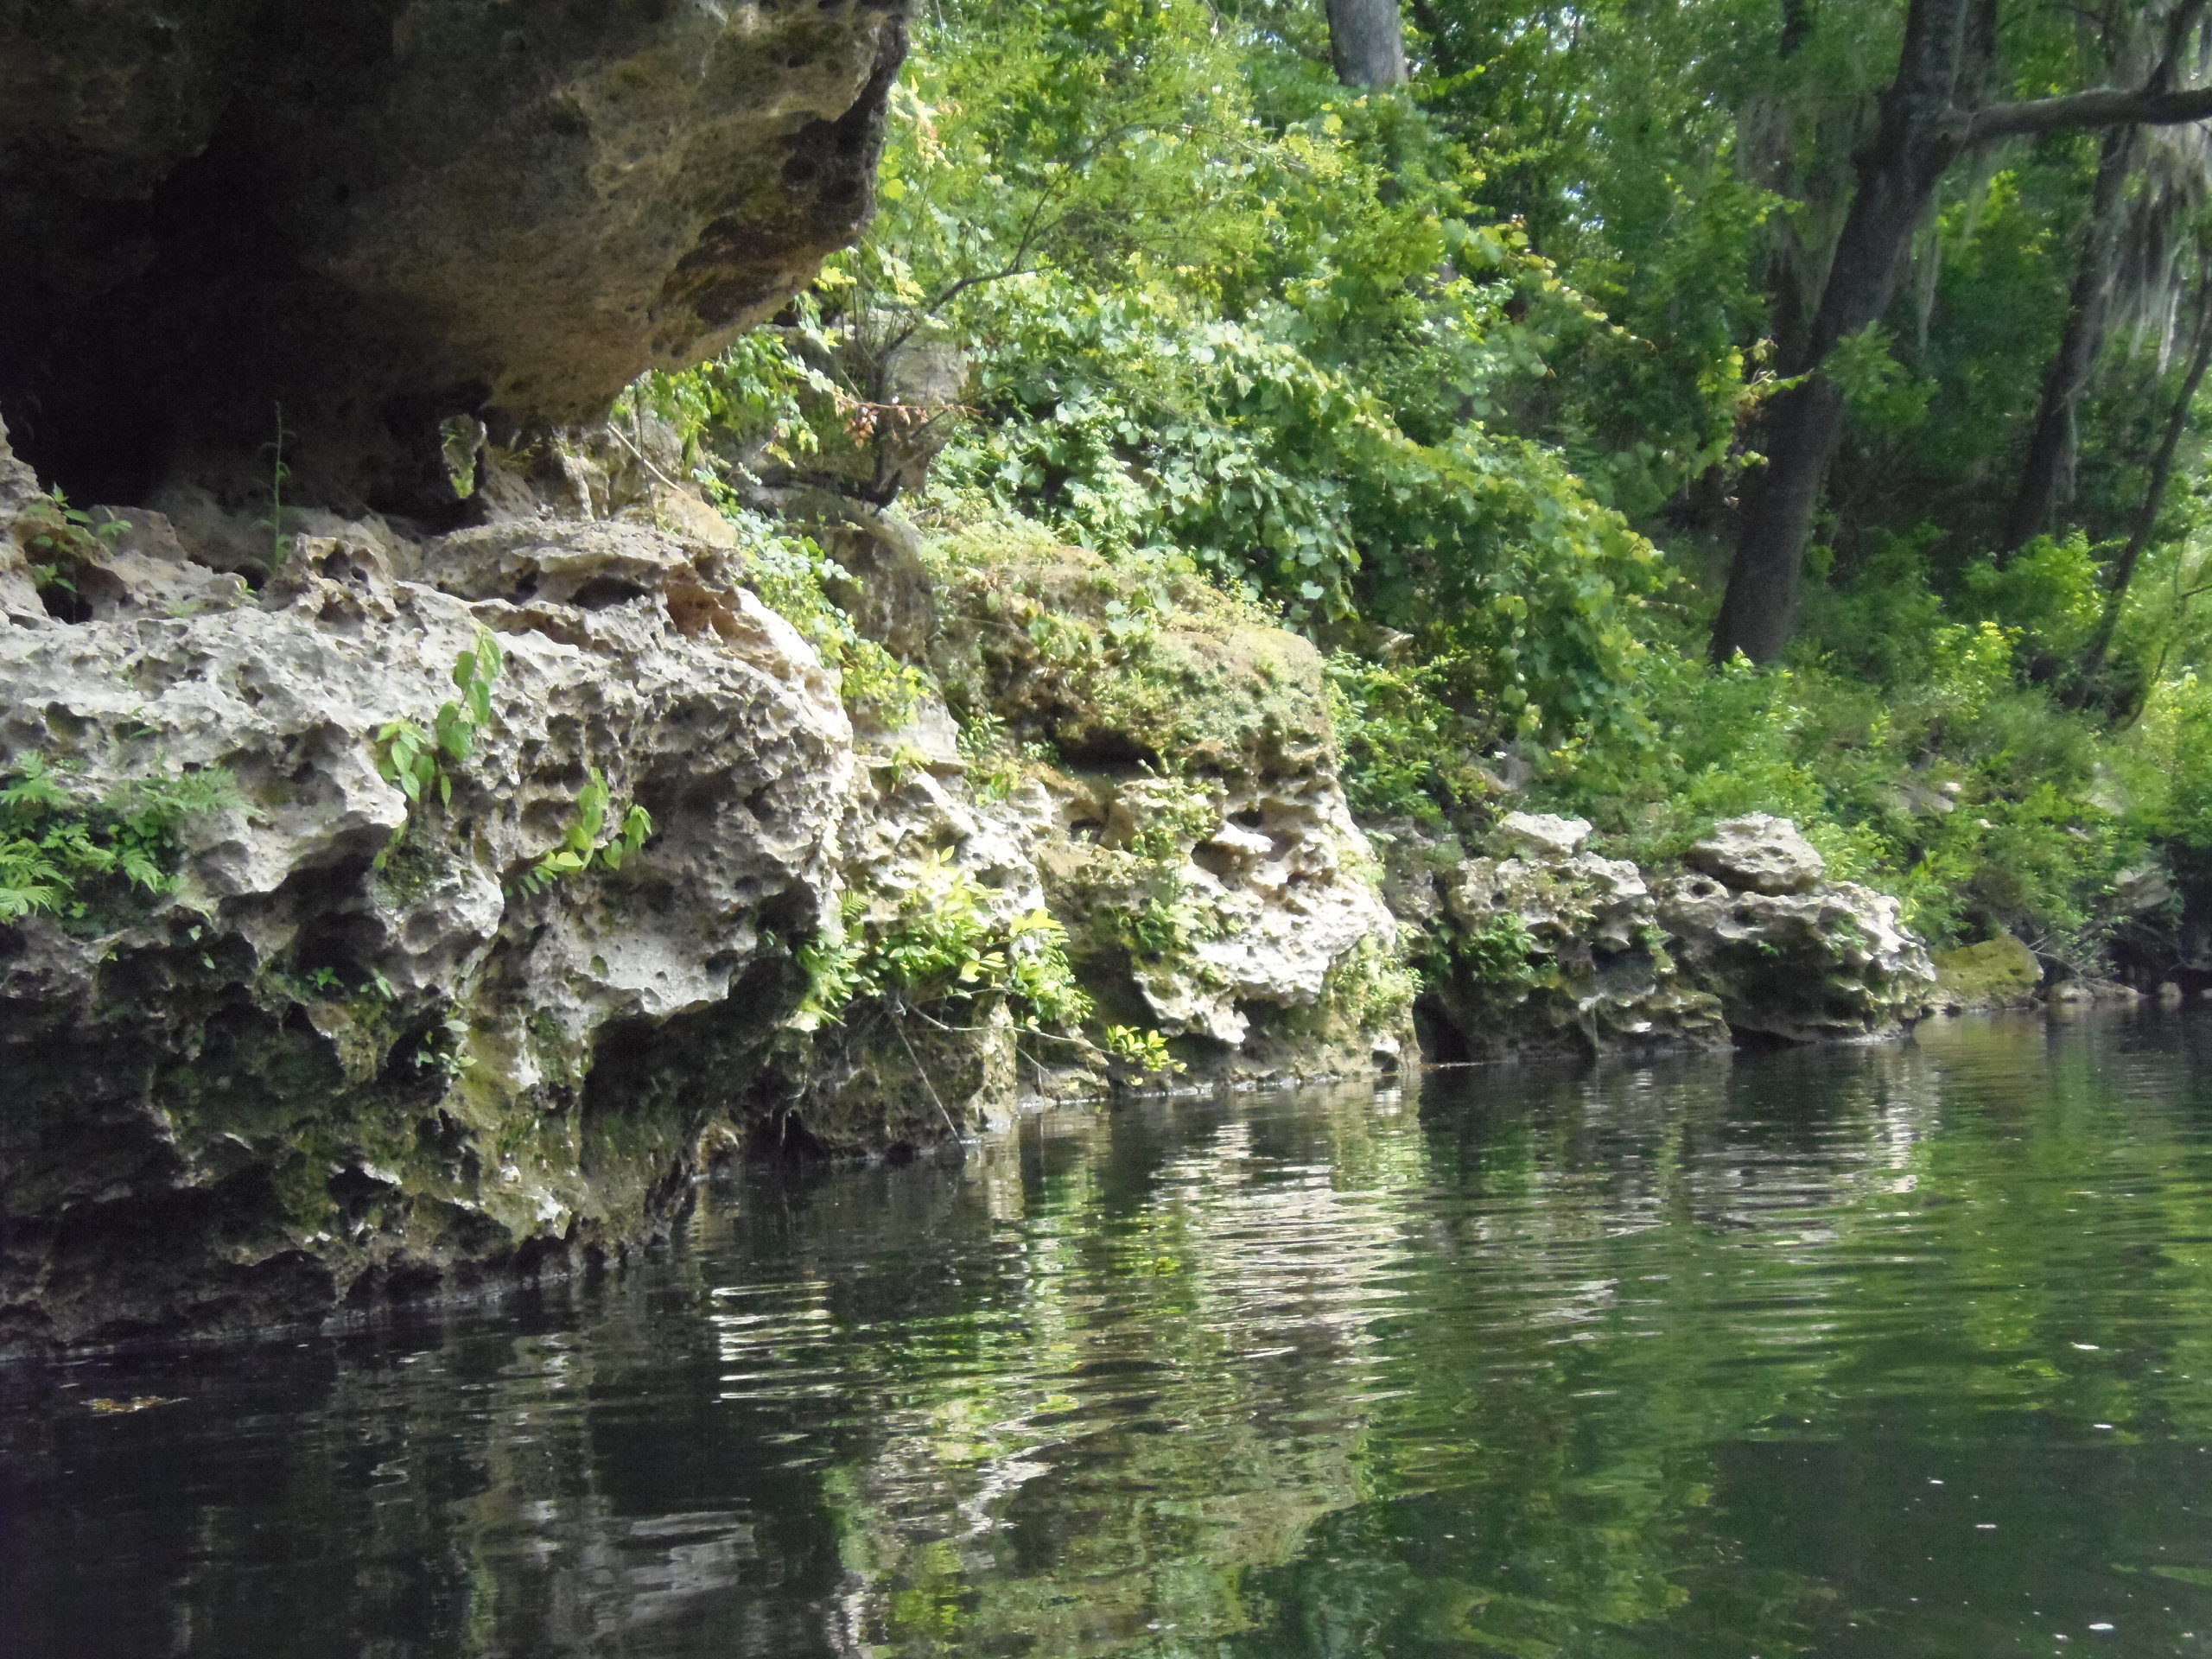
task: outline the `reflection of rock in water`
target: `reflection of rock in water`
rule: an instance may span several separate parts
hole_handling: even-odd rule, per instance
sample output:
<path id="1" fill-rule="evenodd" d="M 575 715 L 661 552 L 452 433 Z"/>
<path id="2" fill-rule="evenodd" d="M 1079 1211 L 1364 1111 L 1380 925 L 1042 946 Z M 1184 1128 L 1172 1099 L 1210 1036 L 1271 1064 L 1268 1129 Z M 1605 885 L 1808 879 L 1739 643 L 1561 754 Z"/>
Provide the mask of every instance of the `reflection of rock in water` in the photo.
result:
<path id="1" fill-rule="evenodd" d="M 2186 1033 L 1951 1022 L 1922 1045 L 1686 1058 L 1646 1068 L 1514 1065 L 1434 1078 L 1420 1103 L 1354 1090 L 1053 1113 L 963 1164 L 717 1185 L 669 1259 L 630 1283 L 421 1337 L 367 1340 L 331 1376 L 314 1354 L 100 1383 L 99 1397 L 187 1396 L 161 1411 L 75 1419 L 118 1440 L 37 1452 L 0 1411 L 0 1459 L 50 1487 L 59 1525 L 10 1560 L 35 1607 L 98 1573 L 150 1628 L 188 1627 L 211 1653 L 296 1649 L 308 1615 L 372 1650 L 531 1655 L 1113 1654 L 1160 1641 L 1255 1659 L 1316 1652 L 1321 1624 L 1351 1653 L 1433 1652 L 1440 1605 L 1503 1651 L 1568 1651 L 1592 1628 L 1691 1652 L 1717 1604 L 1769 1641 L 1820 1629 L 1856 1580 L 1762 1555 L 1787 1527 L 1893 1569 L 1895 1506 L 1837 1535 L 1832 1491 L 1743 1492 L 1745 1470 L 1850 1469 L 1871 1492 L 1904 1460 L 1922 1492 L 1929 1445 L 1963 1457 L 1994 1411 L 2024 1413 L 2023 1440 L 2080 1455 L 2056 1427 L 2091 1408 L 2100 1421 L 2212 1423 L 2212 1399 L 2160 1345 L 2201 1333 L 2204 1273 L 2166 1246 L 2206 1224 L 2200 1100 L 2185 1048 L 2146 1058 L 2140 1041 Z M 157 1643 L 82 1639 L 29 1650 L 153 1651 Z M 121 1513 L 148 1572 L 115 1575 Z M 2079 1544 L 2070 1513 L 2049 1536 Z"/>

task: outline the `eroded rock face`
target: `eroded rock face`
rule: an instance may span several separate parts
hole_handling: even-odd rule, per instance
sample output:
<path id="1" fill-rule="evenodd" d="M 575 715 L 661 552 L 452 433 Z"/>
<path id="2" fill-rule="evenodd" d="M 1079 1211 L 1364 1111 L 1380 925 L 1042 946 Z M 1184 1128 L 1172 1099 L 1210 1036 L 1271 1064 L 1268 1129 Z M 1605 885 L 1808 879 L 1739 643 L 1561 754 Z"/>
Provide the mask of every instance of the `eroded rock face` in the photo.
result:
<path id="1" fill-rule="evenodd" d="M 1440 886 L 1452 969 L 1434 984 L 1434 999 L 1459 1041 L 1473 1055 L 1558 1052 L 1658 1053 L 1727 1046 L 1730 1038 L 1716 997 L 1678 974 L 1648 885 L 1636 864 L 1579 851 L 1592 827 L 1583 820 L 1516 813 L 1493 833 L 1494 855 L 1467 860 Z"/>
<path id="2" fill-rule="evenodd" d="M 1050 908 L 1068 927 L 1088 985 L 1114 1017 L 1178 1037 L 1193 1076 L 1243 1079 L 1363 1073 L 1378 1060 L 1394 1065 L 1410 1044 L 1397 977 L 1397 926 L 1382 896 L 1382 865 L 1351 817 L 1338 782 L 1319 653 L 1308 641 L 1254 620 L 1198 580 L 1168 581 L 1142 611 L 1131 607 L 1132 588 L 1091 553 L 1038 542 L 991 548 L 948 572 L 932 664 L 947 685 L 1019 739 L 1051 749 L 1054 821 L 1043 827 L 1037 855 Z"/>
<path id="3" fill-rule="evenodd" d="M 1897 899 L 1852 883 L 1823 884 L 1809 891 L 1777 893 L 1732 890 L 1711 877 L 1688 874 L 1662 885 L 1657 910 L 1684 976 L 1717 995 L 1733 1032 L 1796 1042 L 1882 1035 L 1918 1018 L 1929 1003 L 1936 976 L 1923 942 L 1902 926 Z"/>
<path id="4" fill-rule="evenodd" d="M 0 925 L 0 1351 L 270 1324 L 632 1247 L 672 1216 L 713 1135 L 741 1124 L 757 1058 L 800 991 L 783 940 L 810 931 L 835 883 L 837 829 L 852 767 L 850 726 L 811 648 L 742 586 L 715 550 L 638 524 L 505 524 L 416 545 L 370 524 L 300 539 L 264 591 L 178 560 L 164 582 L 133 581 L 88 621 L 26 617 L 0 628 L 0 772 L 41 753 L 83 799 L 132 777 L 222 766 L 237 779 L 238 804 L 184 819 L 180 887 L 162 894 L 96 884 L 86 914 Z M 447 772 L 451 799 L 410 804 L 378 766 L 378 734 L 397 719 L 434 728 L 454 663 L 486 629 L 504 648 L 488 723 Z M 645 806 L 657 832 L 636 858 L 534 884 L 531 867 L 563 839 L 595 772 L 615 804 Z M 175 540 L 156 514 L 135 514 L 112 559 L 157 565 Z"/>
<path id="5" fill-rule="evenodd" d="M 1027 1067 L 1012 1011 L 1001 1001 L 957 1014 L 861 1002 L 814 1033 L 787 1033 L 768 1069 L 767 1091 L 777 1109 L 778 1145 L 797 1129 L 808 1149 L 849 1155 L 946 1141 L 1010 1122 L 1023 1095 L 1038 1093 L 1039 1057 L 1058 1070 L 1069 1057 L 1067 1047 L 1032 1038 Z M 849 925 L 893 920 L 912 904 L 929 905 L 952 880 L 965 883 L 1000 927 L 1046 905 L 1037 866 L 1039 836 L 1051 813 L 1046 793 L 1032 783 L 1004 800 L 978 801 L 965 786 L 966 766 L 938 726 L 942 707 L 923 710 L 914 723 L 895 734 L 864 734 L 837 845 L 842 887 L 860 902 Z"/>
<path id="6" fill-rule="evenodd" d="M 1377 867 L 1338 785 L 1317 654 L 1302 640 L 1259 624 L 1201 588 L 1162 601 L 1147 627 L 1116 643 L 1102 626 L 1128 586 L 1092 554 L 1032 540 L 924 567 L 918 547 L 856 613 L 874 637 L 902 653 L 921 646 L 969 712 L 970 733 L 999 729 L 991 753 L 963 753 L 946 705 L 930 695 L 899 731 L 862 731 L 862 761 L 840 842 L 845 889 L 863 916 L 884 922 L 953 875 L 970 884 L 996 923 L 1040 910 L 1065 928 L 1077 983 L 1097 1007 L 1096 1022 L 1160 1032 L 1185 1069 L 1172 1079 L 1133 1071 L 1089 1040 L 1020 1030 L 1001 1012 L 949 1024 L 926 1010 L 858 1009 L 803 1045 L 785 1044 L 778 1065 L 791 1118 L 833 1151 L 940 1140 L 954 1127 L 1005 1122 L 1020 1100 L 1096 1098 L 1123 1084 L 1149 1090 L 1370 1074 L 1408 1061 L 1408 977 L 1395 962 L 1396 929 L 1376 884 Z M 878 529 L 894 550 L 912 534 L 887 514 Z"/>
<path id="7" fill-rule="evenodd" d="M 1760 814 L 1726 820 L 1715 824 L 1711 833 L 1691 848 L 1686 860 L 1691 868 L 1719 880 L 1728 888 L 1769 895 L 1806 893 L 1816 887 L 1826 874 L 1825 861 L 1789 819 Z"/>
<path id="8" fill-rule="evenodd" d="M 86 499 L 132 500 L 177 474 L 232 496 L 270 480 L 280 409 L 296 498 L 429 511 L 454 501 L 441 455 L 442 421 L 480 418 L 500 443 L 521 429 L 594 417 L 644 368 L 696 362 L 779 304 L 865 221 L 886 95 L 904 50 L 905 0 L 556 6 L 431 0 L 303 8 L 254 0 L 97 0 L 0 10 L 0 408 L 40 470 Z"/>
<path id="9" fill-rule="evenodd" d="M 1496 832 L 1491 855 L 1469 859 L 1431 881 L 1442 899 L 1428 925 L 1450 967 L 1432 986 L 1430 1005 L 1451 1044 L 1477 1057 L 1552 1050 L 1632 1054 L 1721 1046 L 1745 1036 L 1799 1042 L 1896 1032 L 1924 1012 L 1934 989 L 1934 972 L 1922 943 L 1901 926 L 1897 901 L 1859 886 L 1819 880 L 1819 857 L 1786 819 L 1739 819 L 1723 825 L 1692 856 L 1728 868 L 1733 886 L 1698 872 L 1655 877 L 1630 863 L 1580 851 L 1590 827 L 1580 821 L 1514 814 Z M 1419 845 L 1393 858 L 1421 886 Z"/>
<path id="10" fill-rule="evenodd" d="M 1094 1040 L 1110 1022 L 1163 1032 L 1188 1067 L 1180 1085 L 1364 1073 L 1404 1056 L 1406 982 L 1372 855 L 1338 789 L 1317 653 L 1197 585 L 1116 640 L 1114 578 L 1090 556 L 1048 544 L 889 588 L 871 626 L 939 646 L 991 753 L 976 751 L 932 692 L 894 729 L 852 723 L 813 650 L 747 588 L 745 554 L 681 530 L 704 505 L 666 500 L 613 454 L 567 442 L 485 458 L 502 505 L 492 524 L 423 539 L 378 518 L 299 513 L 287 532 L 175 491 L 179 518 L 131 508 L 63 525 L 72 588 L 33 580 L 33 532 L 54 511 L 27 483 L 0 532 L 0 776 L 42 758 L 80 810 L 129 780 L 226 769 L 240 798 L 183 819 L 175 893 L 90 880 L 85 912 L 0 925 L 0 1352 L 267 1325 L 619 1255 L 664 1228 L 706 1161 L 725 1152 L 877 1153 L 965 1137 L 1034 1096 L 1078 1097 L 1160 1078 L 1131 1072 Z M 1084 1032 L 1022 1033 L 1002 997 L 907 1007 L 895 996 L 865 997 L 824 1022 L 793 1019 L 809 984 L 802 954 L 853 901 L 855 929 L 908 915 L 955 879 L 998 925 L 1042 910 L 1061 922 L 1100 1022 Z M 504 651 L 487 721 L 412 805 L 380 761 L 397 721 L 435 732 L 459 658 L 488 631 Z M 632 802 L 652 814 L 652 836 L 621 866 L 543 876 L 601 781 L 609 828 Z M 988 591 L 1072 629 L 983 627 Z"/>

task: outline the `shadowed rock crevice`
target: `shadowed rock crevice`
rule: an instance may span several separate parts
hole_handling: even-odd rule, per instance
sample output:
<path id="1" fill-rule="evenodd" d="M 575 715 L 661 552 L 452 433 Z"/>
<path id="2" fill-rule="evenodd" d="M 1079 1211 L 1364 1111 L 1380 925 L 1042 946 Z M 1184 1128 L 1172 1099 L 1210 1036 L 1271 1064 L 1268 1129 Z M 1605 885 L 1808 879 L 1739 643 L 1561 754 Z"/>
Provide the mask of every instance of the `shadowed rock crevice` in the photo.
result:
<path id="1" fill-rule="evenodd" d="M 904 51 L 904 4 L 872 0 L 732 9 L 695 0 L 645 7 L 421 0 L 291 6 L 239 0 L 183 8 L 108 2 L 0 11 L 0 410 L 26 459 L 80 499 L 142 501 L 161 481 L 196 481 L 235 501 L 268 487 L 281 405 L 296 498 L 435 515 L 455 505 L 439 455 L 439 422 L 459 414 L 482 419 L 502 442 L 534 428 L 594 418 L 640 371 L 696 361 L 781 303 L 868 216 L 885 97 Z"/>

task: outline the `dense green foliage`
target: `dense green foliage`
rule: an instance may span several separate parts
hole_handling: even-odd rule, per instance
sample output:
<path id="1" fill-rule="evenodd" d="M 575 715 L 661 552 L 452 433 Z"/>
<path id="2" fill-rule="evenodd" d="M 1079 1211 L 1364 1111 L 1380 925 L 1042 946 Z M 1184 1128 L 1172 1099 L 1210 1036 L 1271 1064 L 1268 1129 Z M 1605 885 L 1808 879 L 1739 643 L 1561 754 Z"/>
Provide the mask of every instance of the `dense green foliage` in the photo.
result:
<path id="1" fill-rule="evenodd" d="M 1557 7 L 1430 0 L 1409 8 L 1412 86 L 1369 96 L 1333 82 L 1321 9 L 1281 0 L 958 0 L 929 14 L 897 98 L 875 229 L 785 316 L 717 365 L 653 387 L 715 479 L 860 486 L 941 533 L 1020 521 L 1099 551 L 1141 596 L 1151 569 L 1196 567 L 1331 648 L 1332 704 L 1357 809 L 1478 830 L 1513 778 L 1536 804 L 1589 815 L 1615 849 L 1665 858 L 1719 815 L 1761 809 L 1798 817 L 1840 873 L 1896 891 L 1939 943 L 2013 930 L 2062 964 L 2094 966 L 2125 917 L 2111 894 L 2124 870 L 2161 858 L 2187 877 L 2212 866 L 2212 767 L 2196 738 L 2209 719 L 2194 424 L 2185 424 L 2176 486 L 2155 495 L 2157 444 L 2191 351 L 2203 162 L 2187 132 L 2152 135 L 2133 150 L 2119 266 L 2050 536 L 2014 550 L 2001 534 L 2088 232 L 2098 138 L 2071 131 L 1993 149 L 1945 181 L 1892 315 L 1833 353 L 1851 425 L 1824 498 L 1799 641 L 1775 671 L 1702 665 L 1725 546 L 1760 460 L 1760 421 L 1852 198 L 1853 152 L 1897 63 L 1899 8 L 1875 0 L 1812 7 L 1721 0 Z M 2039 97 L 2120 76 L 2133 13 L 2100 35 L 2053 3 L 2007 6 L 1993 96 Z M 964 382 L 917 393 L 912 365 L 932 352 L 965 359 Z M 2141 521 L 2145 556 L 2121 592 L 2120 548 Z M 897 455 L 900 445 L 935 454 L 925 483 Z M 2130 924 L 2171 945 L 2170 914 Z"/>

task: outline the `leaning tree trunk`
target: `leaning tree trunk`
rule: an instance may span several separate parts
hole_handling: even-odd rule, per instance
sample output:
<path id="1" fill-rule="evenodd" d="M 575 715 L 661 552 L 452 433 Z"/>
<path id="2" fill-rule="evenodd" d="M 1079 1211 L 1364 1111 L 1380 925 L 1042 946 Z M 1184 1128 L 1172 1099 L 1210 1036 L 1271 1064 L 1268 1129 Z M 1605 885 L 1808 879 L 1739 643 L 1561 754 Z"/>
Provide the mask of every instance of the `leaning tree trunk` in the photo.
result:
<path id="1" fill-rule="evenodd" d="M 1999 142 L 2075 128 L 2181 124 L 2212 119 L 2212 86 L 2172 91 L 2171 82 L 2200 35 L 2212 0 L 2177 0 L 2164 21 L 2163 51 L 2147 81 L 2133 90 L 2107 88 L 1975 107 L 1972 95 L 1994 60 L 1997 0 L 1911 0 L 1897 78 L 1884 94 L 1878 133 L 1857 160 L 1859 184 L 1802 357 L 1784 370 L 1808 378 L 1774 403 L 1766 473 L 1746 514 L 1713 641 L 1713 659 L 1726 663 L 1739 651 L 1758 663 L 1775 661 L 1788 642 L 1794 621 L 1802 564 L 1825 471 L 1840 437 L 1845 410 L 1840 392 L 1820 372 L 1837 342 L 1876 321 L 1889 307 L 1912 232 L 1930 206 L 1943 172 L 1961 153 Z"/>
<path id="2" fill-rule="evenodd" d="M 2192 407 L 2212 364 L 2212 275 L 2200 283 L 2195 344 L 2181 389 L 2170 410 L 2159 447 L 2153 456 L 2149 477 L 2130 538 L 2107 572 L 2106 597 L 2098 624 L 2082 657 L 2067 702 L 2078 707 L 2094 699 L 2139 562 L 2153 538 Z"/>
<path id="3" fill-rule="evenodd" d="M 1408 77 L 1398 0 L 1325 0 L 1332 55 L 1338 79 L 1348 87 L 1380 90 L 1405 85 Z"/>
<path id="4" fill-rule="evenodd" d="M 2107 130 L 2103 142 L 2083 246 L 2059 344 L 2044 379 L 2037 417 L 2024 457 L 2018 483 L 1998 549 L 2004 558 L 2049 529 L 2058 509 L 2072 496 L 2078 443 L 2078 411 L 2101 346 L 2114 286 L 2124 188 L 2135 149 L 2136 130 L 2117 126 Z"/>
<path id="5" fill-rule="evenodd" d="M 1912 0 L 1897 76 L 1883 97 L 1878 130 L 1857 160 L 1859 183 L 1800 361 L 1783 365 L 1803 382 L 1775 399 L 1770 413 L 1766 465 L 1751 496 L 1711 645 L 1714 662 L 1726 663 L 1739 652 L 1762 665 L 1779 658 L 1794 626 L 1802 565 L 1826 471 L 1840 439 L 1845 413 L 1843 391 L 1820 367 L 1838 342 L 1878 321 L 1893 299 L 1913 234 L 1932 202 L 1941 178 L 1964 147 L 1955 101 L 1962 82 L 1990 46 L 1975 0 Z"/>

